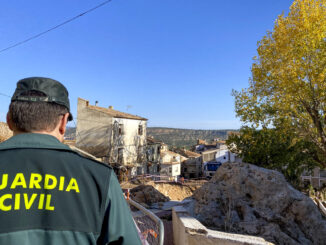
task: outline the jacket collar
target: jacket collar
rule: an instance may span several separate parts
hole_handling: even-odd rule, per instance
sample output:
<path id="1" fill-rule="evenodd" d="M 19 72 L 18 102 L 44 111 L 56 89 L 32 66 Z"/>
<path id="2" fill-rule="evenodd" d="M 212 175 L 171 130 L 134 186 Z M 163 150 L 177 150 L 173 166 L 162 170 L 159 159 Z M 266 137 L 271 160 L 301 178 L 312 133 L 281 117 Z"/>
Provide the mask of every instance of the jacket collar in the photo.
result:
<path id="1" fill-rule="evenodd" d="M 22 133 L 24 134 L 19 134 L 10 138 L 4 142 L 0 143 L 0 150 L 16 149 L 23 148 L 29 148 L 50 149 L 65 150 L 72 151 L 69 146 L 66 145 L 62 143 L 56 138 L 53 136 L 45 134 L 29 133 Z"/>

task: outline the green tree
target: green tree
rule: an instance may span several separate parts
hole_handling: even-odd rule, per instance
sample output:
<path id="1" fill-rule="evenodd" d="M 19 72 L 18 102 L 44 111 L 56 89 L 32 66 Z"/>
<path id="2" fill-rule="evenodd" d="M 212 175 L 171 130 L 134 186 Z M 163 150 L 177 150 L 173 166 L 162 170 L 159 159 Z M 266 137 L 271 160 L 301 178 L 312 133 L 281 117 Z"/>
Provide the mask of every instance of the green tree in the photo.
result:
<path id="1" fill-rule="evenodd" d="M 313 144 L 318 148 L 318 162 L 326 167 L 324 159 L 326 155 L 326 43 L 326 0 L 295 0 L 292 5 L 288 16 L 280 15 L 275 22 L 273 32 L 268 32 L 258 44 L 257 55 L 254 59 L 252 67 L 252 76 L 249 83 L 249 87 L 240 91 L 233 91 L 237 115 L 244 122 L 255 127 L 276 127 L 284 130 L 284 134 L 294 130 L 297 137 Z"/>
<path id="2" fill-rule="evenodd" d="M 266 168 L 277 170 L 283 173 L 287 180 L 296 186 L 299 182 L 300 178 L 299 178 L 304 170 L 311 170 L 318 163 L 315 161 L 316 153 L 316 149 L 315 145 L 302 139 L 298 140 L 295 134 L 290 132 L 286 134 L 284 134 L 283 130 L 264 128 L 260 130 L 250 127 L 243 127 L 240 131 L 240 135 L 232 134 L 227 141 L 228 146 L 231 150 L 233 152 L 242 157 L 243 161 L 249 163 L 257 165 Z"/>

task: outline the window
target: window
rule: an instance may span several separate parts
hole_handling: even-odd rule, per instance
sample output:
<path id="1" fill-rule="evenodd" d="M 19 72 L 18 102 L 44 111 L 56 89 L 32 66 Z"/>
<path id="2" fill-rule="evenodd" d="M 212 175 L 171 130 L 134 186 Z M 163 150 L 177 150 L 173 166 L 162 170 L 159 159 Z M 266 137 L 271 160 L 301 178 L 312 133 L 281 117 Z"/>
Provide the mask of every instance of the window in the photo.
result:
<path id="1" fill-rule="evenodd" d="M 326 170 L 320 170 L 320 177 L 326 177 Z"/>
<path id="2" fill-rule="evenodd" d="M 144 154 L 145 156 L 144 151 L 144 150 L 142 146 L 138 146 L 137 155 L 137 161 L 138 163 L 142 163 L 144 159 Z"/>
<path id="3" fill-rule="evenodd" d="M 172 167 L 169 167 L 169 173 L 172 173 Z"/>
<path id="4" fill-rule="evenodd" d="M 143 125 L 139 125 L 138 130 L 138 135 L 143 135 Z"/>
<path id="5" fill-rule="evenodd" d="M 143 167 L 137 167 L 137 174 L 139 175 L 143 174 Z"/>
<path id="6" fill-rule="evenodd" d="M 119 135 L 123 135 L 124 133 L 124 129 L 123 124 L 119 124 Z"/>
<path id="7" fill-rule="evenodd" d="M 178 166 L 175 168 L 175 173 L 177 173 L 179 171 Z"/>

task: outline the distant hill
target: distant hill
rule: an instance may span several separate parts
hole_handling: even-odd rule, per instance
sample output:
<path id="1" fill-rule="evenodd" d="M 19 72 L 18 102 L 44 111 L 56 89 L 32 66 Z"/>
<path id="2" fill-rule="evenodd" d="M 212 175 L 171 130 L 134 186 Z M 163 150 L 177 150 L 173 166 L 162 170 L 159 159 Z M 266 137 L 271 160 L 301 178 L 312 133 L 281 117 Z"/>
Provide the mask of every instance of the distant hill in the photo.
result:
<path id="1" fill-rule="evenodd" d="M 196 144 L 197 140 L 200 139 L 205 140 L 209 142 L 216 138 L 225 139 L 227 138 L 227 131 L 236 131 L 234 130 L 204 130 L 182 129 L 175 128 L 153 127 L 147 127 L 147 136 L 151 136 L 158 140 L 160 140 L 171 146 L 183 147 L 182 146 L 188 147 Z M 73 126 L 67 129 L 66 134 L 67 139 L 75 139 L 76 130 Z"/>
<path id="2" fill-rule="evenodd" d="M 147 130 L 147 135 L 152 136 L 156 139 L 160 140 L 169 145 L 179 147 L 183 146 L 188 147 L 196 144 L 198 139 L 207 140 L 205 141 L 209 142 L 216 138 L 219 138 L 223 140 L 227 138 L 227 131 L 236 131 L 234 130 L 205 130 L 183 129 L 174 128 L 152 127 L 148 127 Z"/>

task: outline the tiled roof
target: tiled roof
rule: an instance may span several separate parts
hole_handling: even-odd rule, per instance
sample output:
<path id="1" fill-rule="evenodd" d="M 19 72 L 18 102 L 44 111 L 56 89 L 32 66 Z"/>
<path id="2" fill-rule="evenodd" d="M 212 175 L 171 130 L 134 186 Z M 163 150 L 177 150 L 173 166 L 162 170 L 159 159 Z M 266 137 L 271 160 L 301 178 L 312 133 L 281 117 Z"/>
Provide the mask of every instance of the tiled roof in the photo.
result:
<path id="1" fill-rule="evenodd" d="M 183 150 L 185 156 L 189 158 L 192 157 L 200 157 L 201 155 L 197 153 L 191 151 L 185 150 Z"/>
<path id="2" fill-rule="evenodd" d="M 219 151 L 219 149 L 215 149 L 217 148 L 213 149 L 209 149 L 205 151 L 201 152 L 201 154 L 206 154 Z"/>
<path id="3" fill-rule="evenodd" d="M 162 165 L 173 165 L 182 164 L 180 162 L 163 162 Z"/>
<path id="4" fill-rule="evenodd" d="M 172 157 L 177 157 L 179 156 L 180 158 L 180 162 L 175 159 L 171 159 L 171 161 L 167 162 L 162 162 L 162 164 L 169 165 L 180 164 L 181 162 L 182 161 L 186 159 L 181 159 L 183 157 L 179 154 L 171 151 L 165 151 L 160 153 L 161 158 L 162 158 L 167 155 L 174 156 Z"/>
<path id="5" fill-rule="evenodd" d="M 153 143 L 163 144 L 163 142 L 159 140 L 155 139 L 152 137 L 147 137 L 147 143 L 150 143 L 155 144 Z"/>
<path id="6" fill-rule="evenodd" d="M 224 140 L 219 140 L 221 141 L 216 141 L 216 143 L 222 144 L 226 144 L 226 141 Z"/>
<path id="7" fill-rule="evenodd" d="M 176 156 L 180 156 L 180 154 L 173 152 L 168 150 L 168 151 L 161 152 L 161 156 L 169 155 Z"/>
<path id="8" fill-rule="evenodd" d="M 137 120 L 148 120 L 148 119 L 135 115 L 130 114 L 118 111 L 110 108 L 106 108 L 102 107 L 89 105 L 88 108 L 94 110 L 102 112 L 107 114 L 113 117 L 118 118 L 134 119 Z"/>

